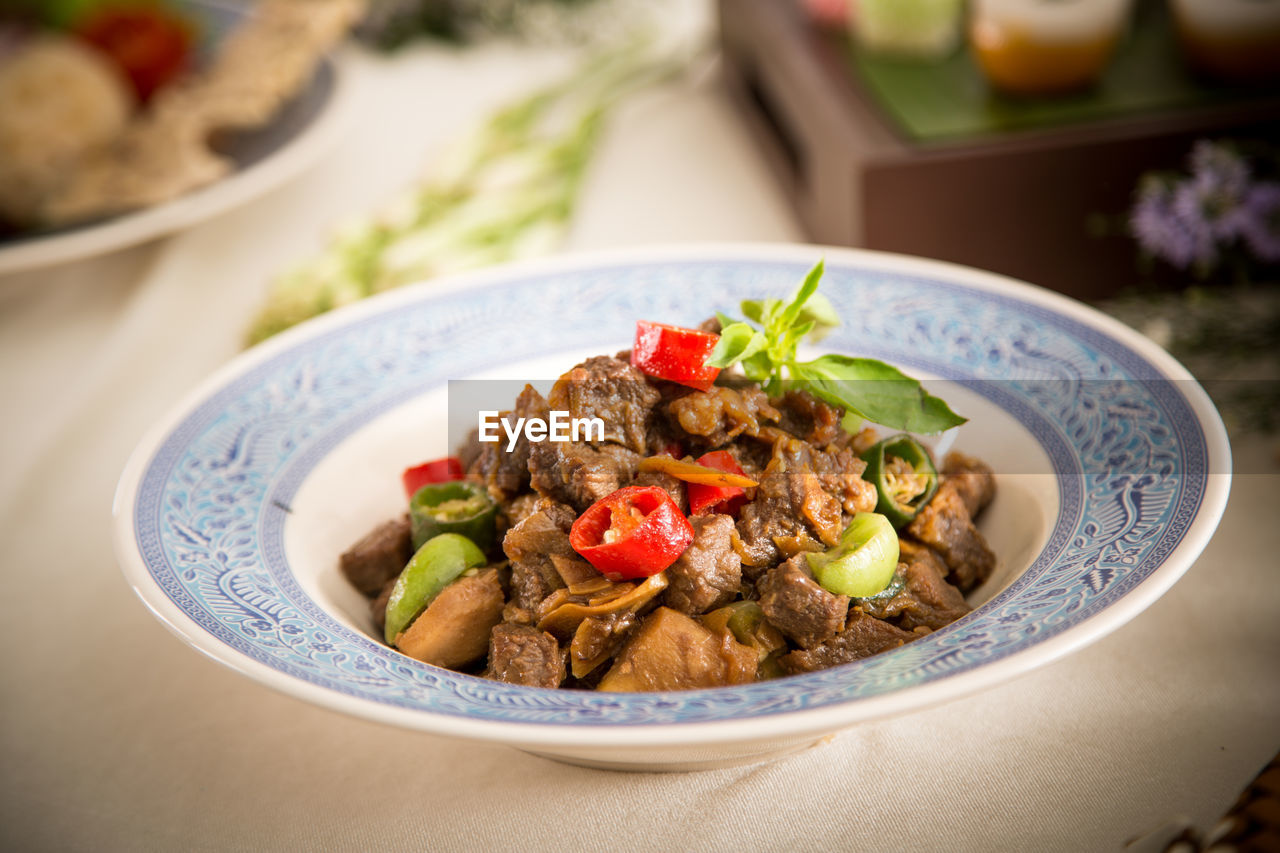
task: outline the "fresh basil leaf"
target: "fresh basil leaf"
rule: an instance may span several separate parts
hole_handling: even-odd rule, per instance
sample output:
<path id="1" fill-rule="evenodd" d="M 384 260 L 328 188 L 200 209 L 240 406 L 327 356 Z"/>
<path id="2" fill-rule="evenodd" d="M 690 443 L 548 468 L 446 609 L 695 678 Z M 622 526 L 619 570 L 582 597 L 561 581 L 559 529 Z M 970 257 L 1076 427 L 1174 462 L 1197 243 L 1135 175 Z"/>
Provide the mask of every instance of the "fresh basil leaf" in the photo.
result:
<path id="1" fill-rule="evenodd" d="M 771 334 L 769 330 L 774 327 L 778 316 L 785 306 L 781 299 L 769 298 L 764 300 L 746 300 L 741 303 L 740 307 L 747 319 L 755 321 L 765 328 L 766 334 Z"/>
<path id="2" fill-rule="evenodd" d="M 819 260 L 807 274 L 799 288 L 790 301 L 781 312 L 778 318 L 778 331 L 784 333 L 796 324 L 797 320 L 804 305 L 817 290 L 823 274 L 825 264 L 824 260 Z"/>
<path id="3" fill-rule="evenodd" d="M 763 325 L 764 303 L 759 300 L 745 300 L 740 303 L 740 309 L 747 319 Z"/>
<path id="4" fill-rule="evenodd" d="M 820 340 L 832 329 L 841 325 L 841 321 L 836 311 L 826 296 L 820 293 L 814 293 L 804 305 L 798 317 L 800 322 L 811 321 L 815 324 L 809 336 L 812 341 L 816 342 Z"/>
<path id="5" fill-rule="evenodd" d="M 829 300 L 816 292 L 825 269 L 821 260 L 810 271 L 788 302 L 778 299 L 744 300 L 740 307 L 746 319 L 763 327 L 762 331 L 718 313 L 722 329 L 721 338 L 706 364 L 722 368 L 739 363 L 746 377 L 761 384 L 765 392 L 773 397 L 789 387 L 804 388 L 827 402 L 847 410 L 842 422 L 852 433 L 863 419 L 895 429 L 921 434 L 941 432 L 965 422 L 941 400 L 929 394 L 920 383 L 890 365 L 876 360 L 832 354 L 807 362 L 797 362 L 795 356 L 800 342 L 806 337 L 815 340 L 841 322 Z"/>
<path id="6" fill-rule="evenodd" d="M 923 400 L 922 413 L 918 426 L 903 428 L 918 434 L 936 434 L 966 423 L 969 419 L 954 412 L 944 400 L 922 389 Z"/>
<path id="7" fill-rule="evenodd" d="M 806 378 L 837 380 L 864 380 L 897 381 L 918 385 L 917 381 L 908 376 L 895 367 L 879 360 L 855 357 L 838 354 L 826 354 L 814 360 L 795 365 L 803 369 Z"/>
<path id="8" fill-rule="evenodd" d="M 934 434 L 964 423 L 967 419 L 956 414 L 940 399 L 928 393 L 917 380 L 907 376 L 896 368 L 877 360 L 830 354 L 810 362 L 792 365 L 792 375 L 797 384 L 829 403 L 842 406 L 870 421 L 891 428 L 919 434 Z"/>
<path id="9" fill-rule="evenodd" d="M 705 367 L 726 368 L 764 349 L 768 342 L 763 334 L 745 323 L 734 323 L 722 329 L 717 344 L 705 362 Z"/>
<path id="10" fill-rule="evenodd" d="M 787 350 L 790 358 L 794 358 L 795 353 L 799 343 L 802 340 L 814 329 L 816 325 L 814 321 L 808 321 L 792 327 L 784 335 L 784 346 Z"/>
<path id="11" fill-rule="evenodd" d="M 767 351 L 761 351 L 743 360 L 742 365 L 744 373 L 752 381 L 763 383 L 770 379 L 775 374 L 775 366 L 768 356 Z"/>

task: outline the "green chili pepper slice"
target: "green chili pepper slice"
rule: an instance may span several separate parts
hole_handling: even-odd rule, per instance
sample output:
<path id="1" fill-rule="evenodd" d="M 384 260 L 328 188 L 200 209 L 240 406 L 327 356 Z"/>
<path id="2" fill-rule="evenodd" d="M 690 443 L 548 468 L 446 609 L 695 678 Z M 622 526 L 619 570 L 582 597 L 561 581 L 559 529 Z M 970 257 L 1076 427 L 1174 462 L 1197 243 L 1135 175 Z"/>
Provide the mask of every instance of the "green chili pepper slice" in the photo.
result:
<path id="1" fill-rule="evenodd" d="M 873 446 L 861 456 L 868 464 L 862 477 L 876 486 L 878 497 L 876 511 L 886 516 L 896 529 L 909 524 L 934 495 L 938 484 L 938 472 L 926 449 L 909 435 L 901 434 L 884 440 Z"/>
<path id="2" fill-rule="evenodd" d="M 779 659 L 785 650 L 773 652 L 769 655 L 759 664 L 757 672 L 757 680 L 763 681 L 782 677 L 787 674 Z"/>
<path id="3" fill-rule="evenodd" d="M 442 590 L 469 569 L 484 566 L 487 560 L 483 552 L 472 541 L 458 534 L 447 533 L 432 538 L 417 550 L 395 583 L 387 603 L 384 636 L 388 644 L 394 644 L 396 637 L 413 622 Z"/>
<path id="4" fill-rule="evenodd" d="M 414 494 L 409 504 L 412 541 L 415 548 L 419 548 L 432 538 L 444 533 L 457 533 L 469 539 L 483 550 L 490 549 L 495 539 L 498 507 L 482 485 L 466 481 L 424 484 Z"/>
<path id="5" fill-rule="evenodd" d="M 899 558 L 899 542 L 897 534 L 888 518 L 881 514 L 863 512 L 855 515 L 835 546 L 823 553 L 811 553 L 807 555 L 808 564 L 819 584 L 828 591 L 856 598 L 872 596 L 884 590 L 893 579 Z"/>
<path id="6" fill-rule="evenodd" d="M 729 631 L 738 643 L 754 648 L 762 660 L 770 654 L 786 646 L 786 642 L 782 635 L 765 619 L 763 611 L 758 602 L 750 600 L 734 602 L 705 614 L 701 619 L 704 625 L 716 632 Z"/>

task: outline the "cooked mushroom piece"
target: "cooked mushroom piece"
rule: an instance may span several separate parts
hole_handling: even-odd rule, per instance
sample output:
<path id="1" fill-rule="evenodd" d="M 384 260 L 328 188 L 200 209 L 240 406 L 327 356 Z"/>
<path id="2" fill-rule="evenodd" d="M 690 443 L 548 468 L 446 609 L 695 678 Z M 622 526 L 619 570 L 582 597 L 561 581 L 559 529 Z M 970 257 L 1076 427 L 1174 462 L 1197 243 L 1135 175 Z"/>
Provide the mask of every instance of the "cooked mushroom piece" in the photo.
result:
<path id="1" fill-rule="evenodd" d="M 659 607 L 646 618 L 618 655 L 613 665 L 599 683 L 598 690 L 617 692 L 678 690 L 714 687 L 748 683 L 755 680 L 758 659 L 756 651 L 735 641 L 729 634 L 716 634 L 692 618 L 667 607 Z"/>
<path id="2" fill-rule="evenodd" d="M 490 632 L 501 621 L 504 599 L 497 569 L 488 568 L 461 577 L 443 589 L 420 616 L 396 638 L 396 647 L 407 655 L 421 661 L 448 668 L 465 666 L 484 656 L 488 649 Z"/>
<path id="3" fill-rule="evenodd" d="M 635 613 L 629 610 L 621 610 L 598 616 L 589 616 L 583 619 L 574 634 L 569 647 L 569 660 L 572 674 L 576 678 L 584 678 L 611 658 L 623 644 L 638 621 Z"/>
<path id="4" fill-rule="evenodd" d="M 607 589 L 598 592 L 583 600 L 583 596 L 574 596 L 566 589 L 558 590 L 543 601 L 539 608 L 537 627 L 563 639 L 571 638 L 583 620 L 589 617 L 606 617 L 612 614 L 626 612 L 637 613 L 667 587 L 667 580 L 664 572 L 646 578 L 642 583 L 611 583 Z"/>

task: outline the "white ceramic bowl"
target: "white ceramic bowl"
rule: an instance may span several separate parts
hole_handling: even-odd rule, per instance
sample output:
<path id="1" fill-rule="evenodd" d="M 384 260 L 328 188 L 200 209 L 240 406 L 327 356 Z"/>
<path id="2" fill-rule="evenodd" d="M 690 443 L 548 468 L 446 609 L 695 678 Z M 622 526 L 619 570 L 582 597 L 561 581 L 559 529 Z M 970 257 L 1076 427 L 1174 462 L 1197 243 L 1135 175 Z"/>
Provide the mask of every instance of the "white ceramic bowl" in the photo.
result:
<path id="1" fill-rule="evenodd" d="M 154 614 L 191 646 L 261 683 L 334 709 L 394 725 L 493 742 L 594 766 L 681 769 L 760 760 L 799 748 L 862 720 L 903 712 L 986 687 L 1046 663 L 1111 631 L 1146 608 L 1186 570 L 1210 538 L 1227 500 L 1230 450 L 1217 411 L 1184 369 L 1152 343 L 1099 313 L 1055 294 L 979 271 L 899 256 L 807 246 L 711 246 L 588 255 L 495 269 L 392 292 L 312 321 L 240 356 L 193 393 L 145 437 L 123 472 L 115 502 L 115 542 L 127 579 Z M 994 577 L 970 597 L 976 612 L 900 649 L 831 670 L 741 687 L 659 694 L 607 694 L 510 686 L 410 661 L 377 641 L 362 598 L 338 574 L 337 555 L 373 525 L 402 511 L 401 469 L 447 451 L 446 381 L 466 377 L 551 378 L 587 355 L 628 347 L 637 318 L 690 325 L 747 297 L 788 294 L 819 256 L 828 264 L 822 289 L 846 321 L 821 347 L 888 360 L 930 381 L 936 391 L 972 420 L 957 431 L 956 446 L 987 459 L 998 471 L 1000 492 L 981 524 L 1000 560 Z"/>

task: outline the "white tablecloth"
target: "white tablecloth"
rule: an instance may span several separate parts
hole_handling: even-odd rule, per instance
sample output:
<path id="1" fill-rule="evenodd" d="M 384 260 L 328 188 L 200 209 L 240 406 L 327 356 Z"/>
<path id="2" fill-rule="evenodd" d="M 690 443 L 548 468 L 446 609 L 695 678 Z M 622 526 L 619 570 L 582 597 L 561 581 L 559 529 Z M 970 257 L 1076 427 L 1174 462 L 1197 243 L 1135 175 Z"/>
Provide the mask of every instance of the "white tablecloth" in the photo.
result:
<path id="1" fill-rule="evenodd" d="M 502 100 L 565 66 L 555 52 L 496 44 L 466 51 L 424 46 L 387 60 L 353 52 L 343 60 L 358 95 L 352 132 L 318 166 L 279 191 L 176 237 L 89 261 L 0 278 L 0 393 L 5 413 L 0 455 L 0 562 L 7 581 L 0 602 L 0 848 L 19 850 L 699 850 L 1118 850 L 1126 839 L 1180 815 L 1209 826 L 1280 745 L 1280 597 L 1274 442 L 1256 437 L 1235 442 L 1237 476 L 1223 525 L 1195 567 L 1154 606 L 1103 641 L 1016 681 L 942 706 L 848 730 L 831 742 L 772 764 L 683 775 L 618 774 L 566 766 L 501 747 L 402 731 L 342 716 L 275 693 L 192 653 L 154 620 L 125 584 L 111 552 L 109 511 L 116 478 L 141 433 L 195 383 L 236 354 L 271 273 L 317 249 L 331 224 L 384 200 L 429 163 L 430 153 Z M 709 67 L 690 79 L 633 97 L 615 116 L 592 168 L 568 244 L 571 249 L 696 240 L 797 240 L 802 236 Z"/>

